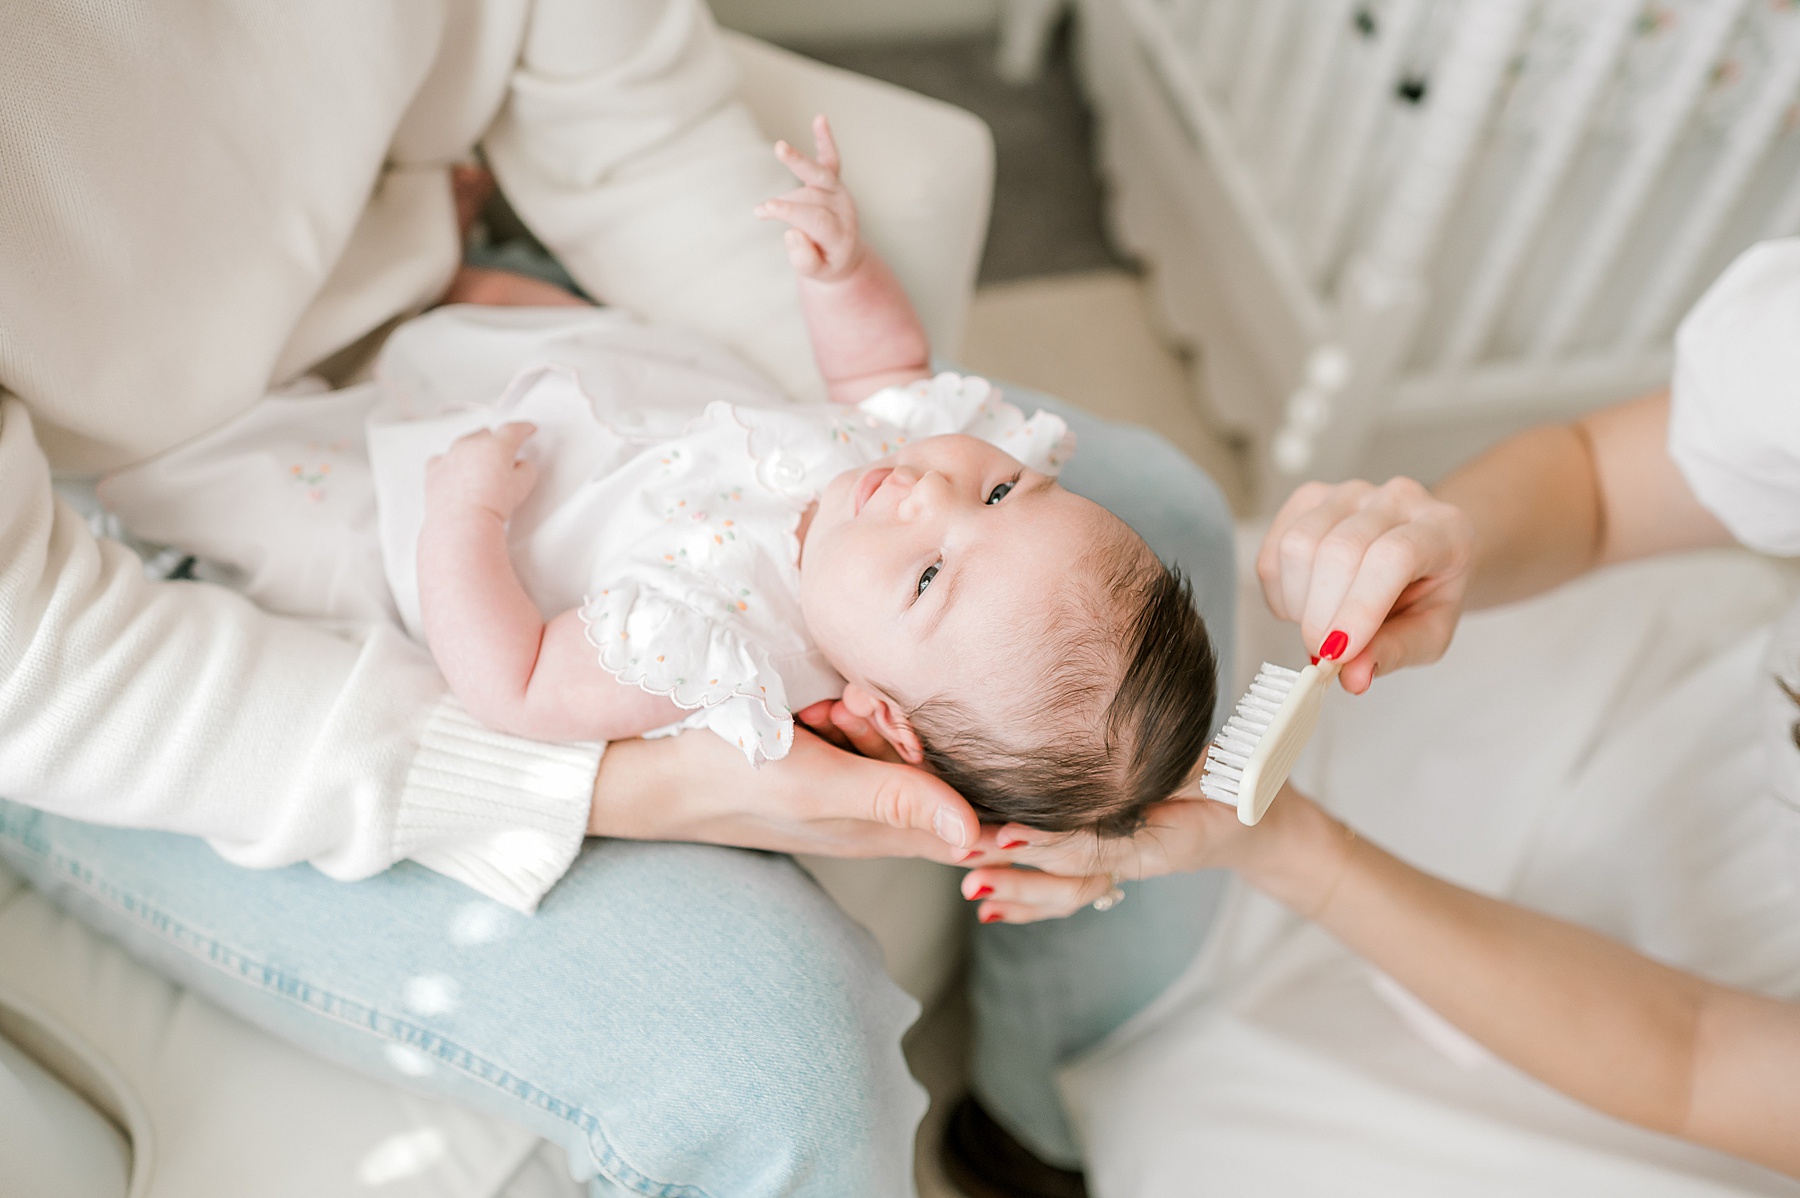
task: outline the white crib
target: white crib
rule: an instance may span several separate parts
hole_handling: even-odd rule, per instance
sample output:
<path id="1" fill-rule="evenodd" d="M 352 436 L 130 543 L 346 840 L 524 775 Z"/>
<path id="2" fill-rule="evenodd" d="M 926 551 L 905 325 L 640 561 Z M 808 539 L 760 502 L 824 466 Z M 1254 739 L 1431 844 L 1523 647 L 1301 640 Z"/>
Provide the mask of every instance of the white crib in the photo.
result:
<path id="1" fill-rule="evenodd" d="M 1081 69 L 1097 111 L 1115 235 L 1151 267 L 1160 312 L 1176 339 L 1196 345 L 1200 388 L 1224 424 L 1251 439 L 1259 503 L 1272 505 L 1299 479 L 1402 471 L 1427 477 L 1491 437 L 1536 419 L 1566 415 L 1667 383 L 1672 330 L 1688 305 L 1737 251 L 1756 240 L 1800 231 L 1800 2 L 1786 0 L 1081 0 Z"/>

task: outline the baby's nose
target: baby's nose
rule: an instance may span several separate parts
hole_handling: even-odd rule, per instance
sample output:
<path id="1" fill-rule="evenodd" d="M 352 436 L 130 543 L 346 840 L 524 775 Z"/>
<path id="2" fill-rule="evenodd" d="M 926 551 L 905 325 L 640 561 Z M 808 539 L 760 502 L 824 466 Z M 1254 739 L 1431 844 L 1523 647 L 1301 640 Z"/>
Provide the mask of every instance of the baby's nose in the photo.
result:
<path id="1" fill-rule="evenodd" d="M 904 519 L 912 519 L 929 514 L 936 510 L 948 496 L 948 479 L 935 471 L 922 472 L 906 467 L 897 467 L 894 474 L 899 477 L 905 471 L 904 480 L 908 491 L 899 504 L 900 513 Z"/>

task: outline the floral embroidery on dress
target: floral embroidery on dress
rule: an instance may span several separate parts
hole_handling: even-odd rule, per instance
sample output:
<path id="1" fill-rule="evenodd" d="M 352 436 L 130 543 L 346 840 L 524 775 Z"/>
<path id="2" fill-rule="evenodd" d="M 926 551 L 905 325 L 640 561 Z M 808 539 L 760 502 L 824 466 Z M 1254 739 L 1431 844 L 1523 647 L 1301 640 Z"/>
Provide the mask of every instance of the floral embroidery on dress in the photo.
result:
<path id="1" fill-rule="evenodd" d="M 328 459 L 340 456 L 350 448 L 350 442 L 346 439 L 339 439 L 329 443 L 308 442 L 306 449 L 309 454 L 330 456 L 324 460 L 313 459 L 291 464 L 288 473 L 289 479 L 301 488 L 306 499 L 314 503 L 323 502 L 329 495 L 326 485 L 334 463 Z"/>
<path id="2" fill-rule="evenodd" d="M 753 764 L 784 756 L 794 740 L 793 709 L 841 693 L 842 681 L 810 641 L 799 606 L 798 523 L 825 485 L 843 472 L 864 466 L 918 438 L 962 431 L 999 446 L 1038 470 L 1056 471 L 1073 441 L 1061 419 L 1042 413 L 1028 418 L 981 379 L 945 374 L 907 387 L 886 389 L 856 408 L 812 406 L 756 407 L 713 402 L 674 441 L 635 448 L 605 476 L 619 488 L 605 511 L 613 547 L 597 562 L 579 613 L 602 666 L 621 681 L 670 698 L 689 715 L 659 734 L 702 727 L 739 746 Z"/>

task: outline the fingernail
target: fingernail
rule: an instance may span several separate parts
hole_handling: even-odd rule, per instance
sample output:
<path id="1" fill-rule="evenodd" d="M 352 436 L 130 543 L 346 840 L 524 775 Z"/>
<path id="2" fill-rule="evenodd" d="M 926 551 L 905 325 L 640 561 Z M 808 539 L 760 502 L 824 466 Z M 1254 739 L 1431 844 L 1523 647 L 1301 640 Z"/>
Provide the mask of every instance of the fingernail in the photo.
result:
<path id="1" fill-rule="evenodd" d="M 1320 659 L 1318 656 L 1314 655 L 1309 658 L 1311 664 L 1316 666 L 1319 663 Z"/>
<path id="2" fill-rule="evenodd" d="M 1320 649 L 1320 657 L 1327 660 L 1337 660 L 1347 647 L 1348 643 L 1347 634 L 1338 630 L 1334 630 L 1329 633 Z"/>
<path id="3" fill-rule="evenodd" d="M 979 915 L 979 922 L 986 924 L 997 922 L 1002 918 L 1002 914 L 997 911 L 990 911 Z"/>
<path id="4" fill-rule="evenodd" d="M 934 832 L 940 839 L 957 848 L 962 848 L 965 844 L 965 835 L 961 822 L 955 818 L 954 814 L 946 809 L 940 809 L 934 816 L 933 824 Z"/>
<path id="5" fill-rule="evenodd" d="M 998 838 L 996 842 L 999 848 L 1004 849 L 1012 849 L 1025 846 L 1028 842 L 1022 839 L 1008 837 L 1006 838 Z"/>
<path id="6" fill-rule="evenodd" d="M 979 859 L 985 856 L 984 851 L 977 849 L 971 849 L 966 852 L 959 861 L 966 862 Z"/>
<path id="7" fill-rule="evenodd" d="M 991 896 L 996 892 L 993 886 L 984 884 L 967 896 L 970 901 L 979 900 Z"/>

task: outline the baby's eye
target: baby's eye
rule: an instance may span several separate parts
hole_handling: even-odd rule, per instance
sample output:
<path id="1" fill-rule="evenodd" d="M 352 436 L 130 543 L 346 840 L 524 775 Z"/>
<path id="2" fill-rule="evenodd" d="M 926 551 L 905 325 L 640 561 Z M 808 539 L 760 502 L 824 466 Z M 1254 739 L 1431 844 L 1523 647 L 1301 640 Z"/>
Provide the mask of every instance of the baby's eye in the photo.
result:
<path id="1" fill-rule="evenodd" d="M 1001 501 L 1015 486 L 1016 480 L 1001 483 L 995 486 L 989 494 L 985 501 L 986 505 L 994 505 Z"/>
<path id="2" fill-rule="evenodd" d="M 915 597 L 922 596 L 940 570 L 941 564 L 933 564 L 924 571 L 918 580 Z"/>

